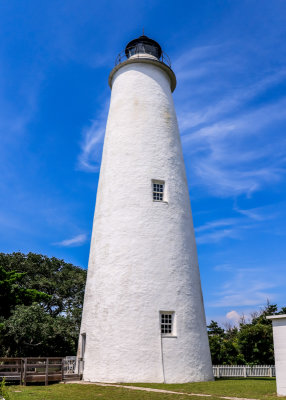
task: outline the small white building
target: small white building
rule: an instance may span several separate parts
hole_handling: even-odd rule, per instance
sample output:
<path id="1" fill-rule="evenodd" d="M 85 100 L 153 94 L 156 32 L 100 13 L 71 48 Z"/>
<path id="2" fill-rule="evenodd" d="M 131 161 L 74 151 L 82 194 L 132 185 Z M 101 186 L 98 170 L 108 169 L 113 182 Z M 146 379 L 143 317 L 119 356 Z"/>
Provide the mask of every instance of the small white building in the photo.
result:
<path id="1" fill-rule="evenodd" d="M 204 309 L 188 186 L 172 93 L 176 86 L 176 77 L 158 43 L 144 35 L 128 43 L 123 55 L 110 73 L 109 84 L 112 90 L 98 187 L 78 353 L 78 357 L 84 359 L 83 379 L 87 381 L 108 382 L 159 382 L 176 383 L 213 380 L 213 376 Z"/>
<path id="2" fill-rule="evenodd" d="M 280 396 L 286 396 L 286 314 L 279 315 L 267 316 L 267 320 L 268 319 L 272 320 L 273 331 L 274 349 L 275 358 L 276 376 L 277 394 Z"/>

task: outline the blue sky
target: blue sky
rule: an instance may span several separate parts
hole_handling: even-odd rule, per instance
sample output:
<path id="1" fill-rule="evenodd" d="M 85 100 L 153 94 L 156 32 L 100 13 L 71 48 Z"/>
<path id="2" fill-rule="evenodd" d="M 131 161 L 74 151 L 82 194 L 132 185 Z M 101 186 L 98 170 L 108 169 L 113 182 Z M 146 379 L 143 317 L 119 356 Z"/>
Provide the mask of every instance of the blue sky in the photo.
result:
<path id="1" fill-rule="evenodd" d="M 235 321 L 239 312 L 247 315 L 265 304 L 267 299 L 281 306 L 286 306 L 286 231 L 285 138 L 286 120 L 286 1 L 253 0 L 151 1 L 35 1 L 22 2 L 11 0 L 0 3 L 0 133 L 1 137 L 0 156 L 0 252 L 36 252 L 60 258 L 86 268 L 104 132 L 110 94 L 107 80 L 116 56 L 130 40 L 140 35 L 144 26 L 146 34 L 159 42 L 170 57 L 178 82 L 174 97 L 182 139 L 192 205 L 207 318 L 223 321 Z"/>

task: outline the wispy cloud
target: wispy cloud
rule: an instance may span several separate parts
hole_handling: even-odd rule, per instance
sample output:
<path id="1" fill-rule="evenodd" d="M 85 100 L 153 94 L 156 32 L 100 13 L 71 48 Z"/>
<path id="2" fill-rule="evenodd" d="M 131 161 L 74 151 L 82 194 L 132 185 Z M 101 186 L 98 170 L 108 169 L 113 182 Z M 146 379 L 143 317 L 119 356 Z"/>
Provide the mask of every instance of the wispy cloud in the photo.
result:
<path id="1" fill-rule="evenodd" d="M 195 79 L 203 77 L 208 74 L 216 68 L 220 68 L 222 65 L 225 66 L 229 64 L 226 58 L 222 57 L 226 50 L 228 44 L 218 44 L 214 45 L 208 45 L 191 48 L 189 51 L 184 51 L 183 55 L 178 57 L 174 62 L 173 67 L 176 72 L 177 77 L 179 82 Z M 218 61 L 218 53 L 221 56 Z"/>
<path id="2" fill-rule="evenodd" d="M 281 96 L 274 101 L 257 101 L 259 97 L 286 80 L 286 69 L 282 68 L 271 71 L 260 71 L 259 78 L 249 82 L 249 74 L 234 87 L 233 78 L 229 69 L 229 62 L 232 66 L 232 71 L 236 69 L 235 55 L 229 51 L 230 47 L 227 45 L 204 46 L 190 51 L 184 59 L 180 57 L 176 63 L 179 73 L 184 76 L 184 84 L 177 94 L 178 98 L 178 116 L 184 150 L 187 160 L 190 156 L 193 179 L 193 183 L 204 188 L 213 195 L 220 197 L 234 197 L 244 194 L 248 196 L 266 186 L 280 181 L 286 173 L 286 164 L 284 149 L 286 142 L 282 135 L 277 134 L 275 142 L 271 139 L 279 130 L 278 125 L 286 120 L 286 98 Z M 191 75 L 195 72 L 197 76 L 200 69 L 202 78 L 196 82 Z M 199 87 L 203 87 L 205 91 L 198 96 L 194 94 Z M 188 101 L 184 93 L 188 93 Z"/>
<path id="3" fill-rule="evenodd" d="M 101 157 L 105 131 L 107 115 L 108 108 L 106 100 L 106 105 L 103 110 L 99 112 L 98 117 L 94 120 L 92 120 L 90 126 L 83 129 L 82 134 L 81 150 L 78 157 L 78 161 L 77 165 L 78 169 L 88 172 L 98 172 L 100 168 Z"/>
<path id="4" fill-rule="evenodd" d="M 205 224 L 196 228 L 196 240 L 198 244 L 215 243 L 220 241 L 225 238 L 233 238 L 237 237 L 238 230 L 236 229 L 237 219 L 223 219 L 214 221 Z"/>
<path id="5" fill-rule="evenodd" d="M 235 229 L 222 229 L 220 230 L 219 230 L 203 234 L 204 235 L 199 235 L 196 240 L 198 244 L 215 243 L 225 238 L 233 238 L 237 237 L 237 230 Z"/>
<path id="6" fill-rule="evenodd" d="M 213 301 L 208 305 L 212 307 L 236 307 L 263 306 L 266 302 L 268 298 L 271 301 L 275 301 L 277 288 L 284 283 L 274 277 L 269 278 L 269 272 L 268 268 L 258 268 L 234 268 L 229 272 L 228 279 L 221 286 L 217 288 Z"/>
<path id="7" fill-rule="evenodd" d="M 241 209 L 235 205 L 234 207 L 234 211 L 238 212 L 238 213 L 256 221 L 263 221 L 272 219 L 278 216 L 279 212 L 277 211 L 277 207 L 273 207 L 273 205 L 266 206 L 262 207 L 258 207 L 249 209 Z"/>
<path id="8" fill-rule="evenodd" d="M 42 82 L 44 78 L 44 73 L 34 68 L 28 72 L 33 76 L 33 79 L 29 76 L 21 80 L 17 75 L 9 78 L 14 81 L 16 89 L 12 99 L 7 94 L 9 86 L 9 79 L 5 79 L 6 74 L 10 67 L 6 65 L 5 67 L 1 65 L 0 67 L 2 72 L 0 79 L 0 107 L 2 111 L 0 118 L 0 132 L 2 144 L 1 149 L 4 149 L 3 153 L 6 157 L 7 149 L 2 145 L 19 145 L 19 141 L 23 139 L 26 133 L 27 127 L 37 112 L 39 94 Z"/>
<path id="9" fill-rule="evenodd" d="M 250 100 L 254 99 L 268 89 L 286 79 L 286 69 L 281 69 L 270 74 L 258 81 L 244 87 L 231 91 L 231 93 L 227 90 L 222 99 L 221 96 L 211 105 L 207 104 L 199 111 L 188 112 L 187 107 L 185 106 L 182 113 L 179 113 L 179 118 L 181 131 L 184 132 L 188 129 L 204 123 L 210 124 L 211 122 L 215 122 L 221 119 L 223 115 L 232 114 L 240 110 Z"/>
<path id="10" fill-rule="evenodd" d="M 270 205 L 249 209 L 241 209 L 236 205 L 232 208 L 237 214 L 237 216 L 232 218 L 224 218 L 211 221 L 199 226 L 195 228 L 196 234 L 196 239 L 198 244 L 216 243 L 224 239 L 244 239 L 243 231 L 252 229 L 254 230 L 259 228 L 260 230 L 264 227 L 264 223 L 282 216 L 280 214 L 276 209 L 276 205 Z M 221 270 L 229 270 L 230 265 L 226 264 L 221 265 L 216 267 L 218 271 Z"/>
<path id="11" fill-rule="evenodd" d="M 227 272 L 232 270 L 232 268 L 231 264 L 227 263 L 225 264 L 221 264 L 217 265 L 213 268 L 216 272 L 217 271 Z"/>
<path id="12" fill-rule="evenodd" d="M 186 150 L 192 157 L 193 169 L 201 184 L 205 185 L 212 193 L 223 197 L 244 194 L 250 195 L 266 184 L 278 182 L 285 173 L 285 158 L 283 154 L 284 141 L 274 143 L 270 141 L 271 131 L 267 126 L 286 118 L 286 103 L 284 99 L 276 104 L 266 106 L 247 114 L 243 114 L 238 117 L 211 124 L 183 136 L 183 143 Z M 260 137 L 256 138 L 257 134 L 261 134 L 261 129 L 269 138 L 269 142 L 265 147 L 265 142 Z M 256 150 L 250 150 L 256 142 Z M 272 158 L 274 153 L 276 157 Z"/>
<path id="13" fill-rule="evenodd" d="M 77 235 L 72 238 L 63 240 L 64 241 L 57 242 L 53 244 L 62 247 L 77 247 L 83 245 L 87 240 L 87 235 L 85 234 L 80 234 L 78 235 Z"/>
<path id="14" fill-rule="evenodd" d="M 213 267 L 216 272 L 216 278 L 219 282 L 210 297 L 207 303 L 208 307 L 215 308 L 229 308 L 232 313 L 230 316 L 235 317 L 233 311 L 246 313 L 258 307 L 263 307 L 266 303 L 268 299 L 271 302 L 278 303 L 281 298 L 281 291 L 286 283 L 286 277 L 284 272 L 285 268 L 283 262 L 277 262 L 275 267 L 276 273 L 271 275 L 269 271 L 274 267 L 271 265 L 255 262 L 255 260 L 250 260 L 251 264 L 247 264 L 245 257 L 241 257 L 243 265 L 237 260 L 233 260 L 233 263 L 227 263 L 224 265 Z"/>
<path id="15" fill-rule="evenodd" d="M 210 222 L 196 228 L 196 233 L 201 232 L 219 228 L 223 227 L 228 226 L 234 225 L 237 221 L 236 219 L 232 218 L 230 219 L 223 219 Z"/>

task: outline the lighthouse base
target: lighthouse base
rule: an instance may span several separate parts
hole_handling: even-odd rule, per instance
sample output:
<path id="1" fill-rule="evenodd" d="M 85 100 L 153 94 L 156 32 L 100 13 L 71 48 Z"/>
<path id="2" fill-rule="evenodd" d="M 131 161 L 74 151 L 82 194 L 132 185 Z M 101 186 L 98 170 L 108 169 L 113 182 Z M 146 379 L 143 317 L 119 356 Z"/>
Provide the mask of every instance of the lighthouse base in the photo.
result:
<path id="1" fill-rule="evenodd" d="M 206 381 L 213 381 L 213 376 L 212 365 L 210 359 L 208 346 L 202 346 L 197 343 L 193 345 L 186 352 L 187 344 L 191 344 L 189 338 L 167 337 L 169 338 L 158 338 L 157 342 L 145 342 L 145 346 L 137 347 L 134 346 L 133 350 L 128 349 L 122 341 L 121 347 L 117 341 L 118 346 L 105 347 L 105 351 L 97 347 L 96 351 L 88 351 L 84 360 L 83 380 L 89 382 L 122 383 L 134 383 L 138 382 L 147 383 L 182 383 Z M 202 340 L 202 337 L 198 338 L 198 340 Z"/>

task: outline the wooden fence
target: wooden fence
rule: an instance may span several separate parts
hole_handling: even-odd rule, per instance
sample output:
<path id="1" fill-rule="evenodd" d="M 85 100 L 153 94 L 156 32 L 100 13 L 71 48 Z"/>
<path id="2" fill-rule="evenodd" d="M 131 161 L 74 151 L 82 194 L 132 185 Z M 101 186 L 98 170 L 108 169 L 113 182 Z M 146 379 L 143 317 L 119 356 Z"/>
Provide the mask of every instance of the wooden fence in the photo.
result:
<path id="1" fill-rule="evenodd" d="M 48 382 L 55 381 L 62 381 L 64 378 L 64 357 L 33 358 L 0 358 L 0 378 L 4 378 L 8 381 L 18 381 L 25 386 L 27 382 L 45 382 L 45 385 L 48 385 Z"/>
<path id="2" fill-rule="evenodd" d="M 271 365 L 256 365 L 252 366 L 244 365 L 213 365 L 213 373 L 216 378 L 229 377 L 245 377 L 243 378 L 250 377 L 275 377 L 276 375 L 275 366 Z"/>

